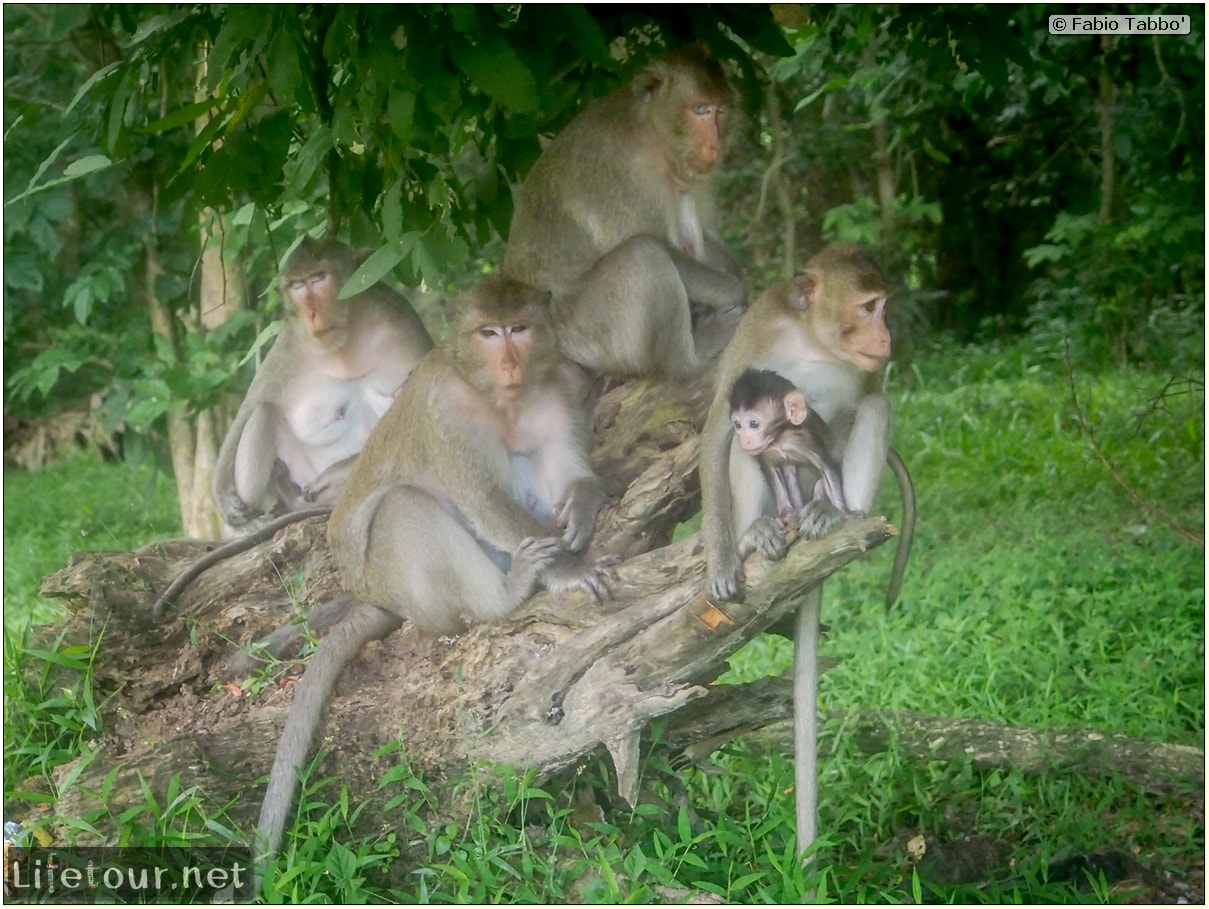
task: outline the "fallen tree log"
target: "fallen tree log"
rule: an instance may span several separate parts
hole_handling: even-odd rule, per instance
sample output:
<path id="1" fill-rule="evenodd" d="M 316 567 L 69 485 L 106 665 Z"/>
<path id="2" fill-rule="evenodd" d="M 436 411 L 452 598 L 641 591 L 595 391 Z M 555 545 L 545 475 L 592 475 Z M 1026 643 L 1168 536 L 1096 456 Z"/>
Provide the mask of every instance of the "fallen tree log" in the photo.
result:
<path id="1" fill-rule="evenodd" d="M 613 601 L 597 607 L 583 595 L 537 596 L 506 623 L 473 629 L 454 639 L 428 639 L 409 627 L 364 650 L 330 708 L 324 734 L 334 743 L 332 761 L 356 797 L 371 793 L 385 765 L 369 756 L 401 730 L 413 765 L 430 777 L 465 771 L 468 761 L 492 761 L 554 773 L 604 745 L 616 763 L 622 795 L 636 794 L 639 738 L 645 723 L 702 695 L 731 652 L 792 610 L 800 593 L 894 533 L 881 518 L 852 522 L 825 540 L 795 545 L 784 563 L 749 562 L 750 593 L 744 604 L 710 604 L 703 595 L 704 555 L 696 537 L 667 546 L 675 526 L 698 509 L 696 431 L 704 418 L 705 396 L 701 387 L 630 383 L 600 395 L 595 420 L 599 439 L 592 458 L 608 488 L 620 495 L 601 515 L 592 550 L 618 558 Z M 64 814 L 84 814 L 92 793 L 105 791 L 110 814 L 143 801 L 143 780 L 161 794 L 173 773 L 202 786 L 218 804 L 246 795 L 232 816 L 250 822 L 260 795 L 248 785 L 267 771 L 288 706 L 289 690 L 270 690 L 250 698 L 230 682 L 231 659 L 291 616 L 307 612 L 342 593 L 326 542 L 325 521 L 317 517 L 284 529 L 277 537 L 201 575 L 179 598 L 171 622 L 151 625 L 148 612 L 157 592 L 212 543 L 168 540 L 130 553 L 89 553 L 43 581 L 42 593 L 65 602 L 76 613 L 63 632 L 67 643 L 96 648 L 93 676 L 106 730 L 93 754 L 61 771 L 76 782 L 59 806 Z"/>
<path id="2" fill-rule="evenodd" d="M 363 650 L 329 709 L 323 736 L 338 774 L 356 799 L 369 797 L 388 765 L 370 756 L 401 730 L 413 766 L 436 778 L 464 772 L 469 763 L 490 762 L 538 769 L 543 776 L 571 766 L 603 745 L 613 757 L 622 796 L 636 798 L 640 736 L 647 722 L 706 694 L 704 685 L 723 669 L 726 658 L 748 639 L 791 612 L 803 590 L 893 535 L 883 518 L 851 522 L 824 540 L 793 545 L 785 561 L 770 564 L 753 555 L 746 566 L 753 588 L 743 603 L 713 604 L 703 595 L 704 556 L 696 536 L 633 558 L 617 567 L 613 602 L 597 606 L 584 595 L 538 596 L 505 623 L 476 627 L 452 639 L 430 639 L 409 626 Z M 60 805 L 62 813 L 79 816 L 99 806 L 92 794 L 104 791 L 110 813 L 143 801 L 142 782 L 163 793 L 173 773 L 201 786 L 218 805 L 248 795 L 230 814 L 249 823 L 258 807 L 258 792 L 248 785 L 267 771 L 290 702 L 288 687 L 253 698 L 235 697 L 208 675 L 221 661 L 208 662 L 199 654 L 222 650 L 203 647 L 200 623 L 188 631 L 164 632 L 164 639 L 180 639 L 179 658 L 157 685 L 136 676 L 137 636 L 108 599 L 111 619 L 101 653 L 122 640 L 123 660 L 98 660 L 98 677 L 117 682 L 110 664 L 121 663 L 131 675 L 112 701 L 140 701 L 143 707 L 102 739 L 100 750 L 62 771 L 75 779 Z M 104 560 L 79 562 L 76 576 L 94 578 Z"/>
<path id="3" fill-rule="evenodd" d="M 1123 735 L 1083 729 L 1045 729 L 1009 726 L 977 720 L 931 716 L 911 711 L 890 712 L 872 709 L 854 713 L 831 711 L 822 713 L 820 729 L 820 755 L 834 750 L 841 735 L 854 741 L 861 753 L 874 754 L 896 747 L 901 755 L 915 761 L 968 759 L 978 769 L 1019 769 L 1026 773 L 1069 772 L 1090 776 L 1118 777 L 1151 794 L 1203 791 L 1205 782 L 1205 752 L 1201 748 L 1133 739 Z M 676 713 L 662 735 L 662 746 L 671 753 L 674 763 L 707 765 L 711 751 L 739 737 L 754 751 L 792 753 L 793 712 L 791 682 L 788 678 L 769 678 L 741 685 L 711 686 L 708 696 Z"/>
<path id="4" fill-rule="evenodd" d="M 704 595 L 704 554 L 696 536 L 668 545 L 676 525 L 698 510 L 697 435 L 706 408 L 703 389 L 631 382 L 599 397 L 594 463 L 615 499 L 602 513 L 593 550 L 618 556 L 613 602 L 596 607 L 584 596 L 536 597 L 506 623 L 480 627 L 452 639 L 430 639 L 408 627 L 366 647 L 341 681 L 322 732 L 327 764 L 355 798 L 383 802 L 375 787 L 391 762 L 376 753 L 401 736 L 413 767 L 430 780 L 463 773 L 470 762 L 490 761 L 553 774 L 604 748 L 615 762 L 621 795 L 635 798 L 641 732 L 654 716 L 672 715 L 664 740 L 690 760 L 702 761 L 717 744 L 742 734 L 756 746 L 791 751 L 789 682 L 773 678 L 748 686 L 707 686 L 744 642 L 792 614 L 803 591 L 894 534 L 881 518 L 851 522 L 823 541 L 795 543 L 781 564 L 748 559 L 749 595 L 743 603 L 711 603 Z M 91 672 L 105 729 L 86 756 L 59 771 L 64 790 L 59 814 L 91 817 L 104 838 L 105 820 L 145 801 L 144 786 L 161 796 L 173 775 L 204 790 L 211 805 L 229 805 L 232 820 L 250 830 L 263 791 L 251 783 L 267 774 L 291 698 L 296 662 L 282 684 L 231 677 L 231 662 L 247 644 L 341 593 L 322 518 L 313 518 L 204 574 L 183 593 L 173 620 L 152 626 L 148 614 L 154 598 L 184 566 L 216 543 L 166 540 L 129 553 L 87 553 L 44 581 L 41 593 L 62 600 L 75 614 L 62 631 L 65 642 L 97 649 Z M 968 752 L 977 766 L 1069 766 L 1084 772 L 1118 772 L 1147 789 L 1203 779 L 1203 755 L 1198 751 L 1085 733 L 1020 730 L 974 722 L 904 715 L 895 719 L 873 711 L 845 719 L 843 727 L 867 751 L 885 750 L 892 735 L 905 752 L 920 759 L 949 759 Z"/>

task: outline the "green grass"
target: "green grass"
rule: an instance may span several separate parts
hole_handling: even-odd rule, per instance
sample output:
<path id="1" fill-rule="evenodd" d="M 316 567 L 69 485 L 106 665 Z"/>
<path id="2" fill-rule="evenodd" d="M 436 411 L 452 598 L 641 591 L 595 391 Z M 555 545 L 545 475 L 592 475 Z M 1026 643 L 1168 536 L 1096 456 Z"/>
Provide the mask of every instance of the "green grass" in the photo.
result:
<path id="1" fill-rule="evenodd" d="M 966 761 L 918 763 L 898 753 L 861 754 L 838 720 L 829 721 L 837 750 L 821 759 L 819 844 L 809 872 L 794 860 L 792 761 L 783 755 L 758 756 L 738 742 L 715 754 L 722 773 L 673 773 L 654 757 L 645 765 L 643 797 L 635 810 L 616 804 L 607 760 L 588 760 L 575 775 L 538 784 L 530 777 L 479 771 L 433 790 L 409 769 L 404 752 L 383 786 L 393 827 L 367 840 L 353 834 L 359 810 L 336 781 L 315 775 L 270 897 L 290 901 L 554 902 L 670 901 L 696 890 L 736 902 L 967 902 L 1107 902 L 1129 897 L 1101 881 L 1046 882 L 1049 862 L 1062 856 L 1106 850 L 1132 855 L 1148 870 L 1191 883 L 1203 867 L 1203 794 L 1150 796 L 1119 780 L 974 768 Z M 881 603 L 892 557 L 888 545 L 838 573 L 825 587 L 823 655 L 840 661 L 820 682 L 826 710 L 902 709 L 1023 726 L 1092 728 L 1154 741 L 1204 746 L 1204 553 L 1139 507 L 1099 463 L 1079 428 L 1059 357 L 1040 357 L 1024 348 L 958 350 L 948 346 L 922 357 L 913 391 L 890 385 L 896 406 L 896 445 L 914 474 L 921 517 L 900 605 L 887 614 Z M 31 612 L 38 579 L 83 547 L 129 549 L 177 528 L 170 490 L 121 465 L 77 464 L 51 475 L 5 476 L 5 596 L 9 611 Z M 1168 377 L 1134 370 L 1077 376 L 1081 403 L 1106 454 L 1133 488 L 1175 522 L 1204 534 L 1204 392 L 1149 405 Z M 89 653 L 42 657 L 72 662 L 82 681 L 67 693 L 13 667 L 22 641 L 6 634 L 6 803 L 19 805 L 16 770 L 46 776 L 98 733 L 87 682 Z M 913 874 L 903 848 L 908 836 L 944 843 L 975 835 L 1001 844 L 1009 858 L 988 884 L 941 884 Z M 153 799 L 126 818 L 127 837 L 162 837 L 170 830 L 234 837 L 220 811 L 181 789 L 174 808 Z M 737 653 L 723 682 L 750 679 L 789 669 L 790 643 L 766 635 Z M 897 515 L 893 484 L 885 484 L 884 509 Z M 449 819 L 449 801 L 472 810 Z"/>
<path id="2" fill-rule="evenodd" d="M 158 539 L 182 534 L 172 478 L 150 467 L 102 462 L 82 454 L 33 474 L 11 469 L 4 472 L 4 599 L 6 627 L 19 627 L 30 620 L 41 621 L 61 616 L 59 606 L 37 597 L 41 578 L 66 566 L 73 552 L 133 549 Z"/>

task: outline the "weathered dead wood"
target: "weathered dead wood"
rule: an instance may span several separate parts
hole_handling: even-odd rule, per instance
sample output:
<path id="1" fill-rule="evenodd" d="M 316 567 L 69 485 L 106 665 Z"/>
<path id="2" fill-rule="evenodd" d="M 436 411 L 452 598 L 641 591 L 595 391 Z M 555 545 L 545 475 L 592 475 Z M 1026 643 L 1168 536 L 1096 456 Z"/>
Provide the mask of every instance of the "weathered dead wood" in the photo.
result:
<path id="1" fill-rule="evenodd" d="M 707 692 L 701 685 L 720 671 L 727 656 L 755 634 L 791 611 L 800 592 L 893 534 L 883 518 L 850 523 L 823 541 L 796 544 L 782 563 L 767 563 L 753 555 L 747 567 L 754 590 L 744 603 L 717 608 L 703 597 L 704 558 L 696 536 L 632 559 L 617 567 L 614 603 L 596 607 L 583 595 L 537 597 L 506 624 L 477 627 L 454 639 L 430 639 L 409 627 L 366 649 L 343 681 L 347 687 L 333 702 L 323 735 L 341 779 L 359 797 L 368 797 L 385 766 L 370 755 L 401 730 L 414 765 L 435 776 L 464 771 L 469 761 L 492 761 L 551 772 L 573 765 L 603 743 L 616 760 L 621 794 L 636 797 L 639 736 L 648 719 L 671 712 Z M 140 774 L 156 789 L 178 772 L 187 783 L 200 782 L 217 804 L 244 793 L 251 804 L 232 813 L 250 819 L 260 791 L 248 785 L 268 768 L 288 705 L 288 691 L 274 691 L 253 701 L 198 687 L 190 675 L 169 704 L 150 706 L 126 728 L 118 727 L 86 768 L 75 768 L 79 783 L 64 799 L 61 810 L 82 813 L 113 767 L 120 768 L 108 791 L 109 808 L 141 801 Z M 195 658 L 185 668 L 203 672 Z"/>
<path id="2" fill-rule="evenodd" d="M 1157 794 L 1203 790 L 1205 781 L 1205 753 L 1201 748 L 1147 741 L 1092 730 L 1013 727 L 976 720 L 935 717 L 911 711 L 896 712 L 869 710 L 855 714 L 838 711 L 825 712 L 820 738 L 820 753 L 835 748 L 837 735 L 851 738 L 863 753 L 880 753 L 895 744 L 901 754 L 913 760 L 960 760 L 967 756 L 978 769 L 1014 768 L 1030 773 L 1065 771 L 1090 776 L 1119 776 L 1144 791 Z M 707 765 L 709 754 L 724 743 L 741 737 L 752 749 L 792 753 L 792 682 L 785 678 L 769 678 L 742 685 L 711 686 L 708 696 L 675 713 L 664 732 L 663 742 L 681 761 Z"/>
<path id="3" fill-rule="evenodd" d="M 709 680 L 730 652 L 790 609 L 790 598 L 892 533 L 882 519 L 854 523 L 826 541 L 795 547 L 787 561 L 768 570 L 753 563 L 750 580 L 760 588 L 745 603 L 716 610 L 701 597 L 704 560 L 695 539 L 661 549 L 676 525 L 698 508 L 695 432 L 704 416 L 706 395 L 700 387 L 631 383 L 600 396 L 595 421 L 600 434 L 594 460 L 609 486 L 625 493 L 602 514 L 593 549 L 620 557 L 613 602 L 597 608 L 584 597 L 537 597 L 509 624 L 476 629 L 451 641 L 427 639 L 408 628 L 365 650 L 333 705 L 325 733 L 333 738 L 333 763 L 355 792 L 368 793 L 382 768 L 368 755 L 402 729 L 414 764 L 432 775 L 465 769 L 467 760 L 489 760 L 554 771 L 576 761 L 602 743 L 614 754 L 627 796 L 635 789 L 638 735 L 648 718 L 667 713 L 704 692 L 695 683 Z M 170 541 L 129 553 L 89 553 L 43 582 L 42 594 L 63 599 L 78 612 L 66 630 L 68 643 L 100 644 L 94 674 L 107 731 L 90 763 L 65 769 L 81 783 L 60 806 L 66 811 L 85 809 L 80 800 L 118 767 L 109 789 L 109 808 L 141 801 L 140 775 L 158 790 L 174 772 L 202 784 L 218 801 L 245 792 L 253 812 L 260 793 L 247 785 L 268 767 L 289 699 L 287 690 L 241 699 L 223 687 L 234 646 L 262 638 L 292 613 L 328 600 L 340 593 L 321 518 L 289 527 L 276 538 L 204 574 L 181 595 L 172 621 L 151 627 L 146 618 L 153 598 L 183 566 L 213 544 Z"/>

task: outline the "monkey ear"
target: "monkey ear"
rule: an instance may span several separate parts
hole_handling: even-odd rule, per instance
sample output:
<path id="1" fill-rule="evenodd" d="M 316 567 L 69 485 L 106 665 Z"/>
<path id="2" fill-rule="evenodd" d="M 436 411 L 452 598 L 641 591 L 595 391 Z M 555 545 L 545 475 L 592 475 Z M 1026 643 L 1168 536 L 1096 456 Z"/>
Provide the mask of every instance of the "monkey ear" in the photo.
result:
<path id="1" fill-rule="evenodd" d="M 635 77 L 632 84 L 637 88 L 638 97 L 645 101 L 649 101 L 664 90 L 671 77 L 670 68 L 665 59 L 656 59 L 647 63 Z"/>
<path id="2" fill-rule="evenodd" d="M 790 305 L 794 308 L 804 312 L 817 303 L 820 282 L 817 274 L 811 270 L 806 270 L 801 273 L 794 282 L 794 289 L 790 296 Z"/>
<path id="3" fill-rule="evenodd" d="M 804 394 L 796 389 L 787 393 L 784 399 L 784 404 L 787 418 L 791 424 L 797 426 L 805 422 L 809 412 Z"/>

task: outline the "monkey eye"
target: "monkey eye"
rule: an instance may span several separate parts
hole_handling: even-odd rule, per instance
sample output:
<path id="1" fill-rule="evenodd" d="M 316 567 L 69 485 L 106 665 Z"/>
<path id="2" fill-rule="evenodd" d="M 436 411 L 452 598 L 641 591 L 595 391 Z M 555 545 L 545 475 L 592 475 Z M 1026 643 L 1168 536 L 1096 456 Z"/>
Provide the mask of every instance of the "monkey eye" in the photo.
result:
<path id="1" fill-rule="evenodd" d="M 480 337 L 489 338 L 497 337 L 499 333 L 495 327 L 489 326 L 481 326 L 476 330 Z"/>
<path id="2" fill-rule="evenodd" d="M 520 334 L 525 332 L 528 330 L 528 326 L 525 324 L 513 325 L 510 330 L 512 334 Z"/>
<path id="3" fill-rule="evenodd" d="M 761 423 L 758 419 L 754 419 L 749 420 L 748 425 L 749 429 L 758 430 L 761 428 Z"/>
<path id="4" fill-rule="evenodd" d="M 312 274 L 308 279 L 310 283 L 315 284 L 320 283 L 328 277 L 328 273 L 323 271 Z"/>
<path id="5" fill-rule="evenodd" d="M 300 290 L 306 285 L 306 281 L 300 279 L 292 281 L 288 284 L 288 288 L 292 291 Z"/>
<path id="6" fill-rule="evenodd" d="M 733 428 L 737 431 L 741 431 L 743 427 L 742 426 L 742 420 L 733 420 Z"/>
<path id="7" fill-rule="evenodd" d="M 715 106 L 705 102 L 697 102 L 692 108 L 694 114 L 702 116 L 710 114 L 715 108 Z"/>

